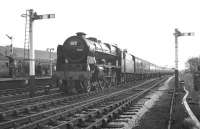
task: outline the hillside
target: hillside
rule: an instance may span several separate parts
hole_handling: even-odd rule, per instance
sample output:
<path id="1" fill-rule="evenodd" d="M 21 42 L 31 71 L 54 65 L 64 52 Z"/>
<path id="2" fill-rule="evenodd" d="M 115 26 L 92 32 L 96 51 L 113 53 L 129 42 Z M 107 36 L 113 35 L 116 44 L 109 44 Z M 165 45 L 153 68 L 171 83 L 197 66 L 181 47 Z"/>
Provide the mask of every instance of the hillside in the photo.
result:
<path id="1" fill-rule="evenodd" d="M 35 59 L 38 60 L 49 60 L 49 53 L 46 51 L 39 50 L 35 50 Z M 16 48 L 15 46 L 13 50 L 14 54 L 14 58 L 21 59 L 25 58 L 24 57 L 24 49 L 22 48 Z M 10 55 L 9 48 L 5 46 L 0 46 L 0 55 L 8 56 Z M 57 57 L 55 52 L 51 55 L 54 55 L 52 56 L 54 61 L 55 59 L 56 61 L 56 57 Z"/>

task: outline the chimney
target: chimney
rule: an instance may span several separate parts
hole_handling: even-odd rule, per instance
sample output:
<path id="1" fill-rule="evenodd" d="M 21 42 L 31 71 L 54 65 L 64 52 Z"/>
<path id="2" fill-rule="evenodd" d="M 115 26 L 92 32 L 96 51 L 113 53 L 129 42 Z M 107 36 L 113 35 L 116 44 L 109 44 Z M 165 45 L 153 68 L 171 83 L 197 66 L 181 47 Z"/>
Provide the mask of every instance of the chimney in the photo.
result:
<path id="1" fill-rule="evenodd" d="M 86 34 L 82 32 L 77 32 L 76 35 L 80 37 L 85 38 L 86 36 Z"/>
<path id="2" fill-rule="evenodd" d="M 97 40 L 98 43 L 101 43 L 101 40 Z"/>

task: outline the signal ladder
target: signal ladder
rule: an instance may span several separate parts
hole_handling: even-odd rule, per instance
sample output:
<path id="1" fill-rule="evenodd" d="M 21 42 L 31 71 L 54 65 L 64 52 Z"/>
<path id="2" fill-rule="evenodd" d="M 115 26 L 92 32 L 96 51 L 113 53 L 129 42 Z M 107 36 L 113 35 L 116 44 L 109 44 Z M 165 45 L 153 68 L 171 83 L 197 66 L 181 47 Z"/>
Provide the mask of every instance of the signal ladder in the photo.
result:
<path id="1" fill-rule="evenodd" d="M 24 60 L 27 61 L 29 60 L 29 56 L 30 52 L 29 54 L 30 46 L 30 38 L 31 28 L 30 30 L 31 24 L 31 14 L 32 10 L 26 10 L 25 19 L 26 19 L 25 24 L 25 32 L 24 47 Z"/>

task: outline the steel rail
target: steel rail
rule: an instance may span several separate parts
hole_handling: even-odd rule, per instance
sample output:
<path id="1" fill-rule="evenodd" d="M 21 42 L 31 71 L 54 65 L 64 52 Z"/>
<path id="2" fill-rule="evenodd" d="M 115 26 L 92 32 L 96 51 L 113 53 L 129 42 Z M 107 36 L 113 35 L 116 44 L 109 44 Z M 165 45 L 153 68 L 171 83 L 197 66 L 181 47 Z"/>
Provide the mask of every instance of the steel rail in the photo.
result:
<path id="1" fill-rule="evenodd" d="M 94 95 L 98 92 L 94 91 L 96 92 L 93 92 L 81 94 L 70 96 L 58 96 L 62 94 L 60 93 L 49 95 L 40 96 L 33 98 L 25 99 L 24 101 L 28 103 L 25 107 L 25 105 L 22 105 L 21 100 L 16 101 L 18 102 L 12 101 L 15 103 L 12 105 L 16 106 L 14 105 L 19 105 L 22 107 L 17 107 L 16 109 L 16 107 L 13 109 L 9 109 L 5 111 L 1 112 L 0 113 L 0 117 L 4 116 L 2 117 L 6 118 L 4 117 L 15 114 L 16 116 L 18 113 L 18 116 L 21 111 L 23 113 L 31 109 L 34 109 L 36 107 L 49 106 L 52 104 L 61 103 L 63 101 L 72 100 L 78 98 L 83 98 L 84 96 L 88 96 L 89 94 L 89 96 L 94 94 Z M 52 99 L 52 97 L 56 97 L 56 96 L 59 98 L 55 98 L 52 100 L 45 100 L 51 97 Z M 105 91 L 105 93 L 108 92 L 110 92 L 110 90 L 115 90 L 111 88 L 110 89 Z M 40 104 L 35 102 L 39 101 L 40 101 Z M 1 108 L 5 107 L 5 105 L 4 106 L 1 106 Z M 29 103 L 33 103 L 32 105 Z M 41 101 L 45 101 L 43 102 L 41 102 Z M 10 102 L 7 103 L 10 104 Z M 6 106 L 10 106 L 8 105 L 6 105 Z M 99 93 L 101 92 L 100 90 Z M 33 104 L 35 103 L 37 103 L 36 104 Z M 1 117 L 0 119 L 2 119 Z"/>
<path id="2" fill-rule="evenodd" d="M 126 95 L 127 91 L 133 90 L 135 88 L 128 88 L 128 89 L 108 95 L 102 97 L 88 102 L 84 102 L 84 104 L 77 107 L 72 108 L 74 109 L 67 110 L 51 116 L 50 117 L 39 120 L 24 126 L 18 129 L 31 129 L 36 128 L 41 126 L 43 126 L 38 123 L 46 124 L 52 121 L 52 122 L 64 117 L 64 116 L 68 116 L 70 114 L 77 113 L 75 112 L 80 111 L 96 104 L 98 104 L 104 100 L 106 99 L 110 99 L 112 97 L 118 96 L 119 98 L 119 94 L 123 94 L 125 93 Z M 88 117 L 95 116 L 91 114 L 94 113 L 98 114 L 98 112 L 103 112 L 106 110 L 104 110 L 105 108 L 101 109 L 98 110 L 101 110 L 97 112 L 95 111 L 94 111 L 89 114 L 85 116 Z M 83 119 L 85 118 L 74 118 L 73 120 L 66 122 L 68 123 L 72 123 L 73 126 L 73 122 L 77 123 L 77 120 Z M 114 106 L 105 106 L 108 108 L 110 107 L 112 108 L 117 106 L 117 105 L 119 106 L 119 104 L 117 104 L 116 102 L 114 105 L 112 104 L 114 103 L 110 104 Z M 118 102 L 118 103 L 120 102 L 122 105 L 125 101 L 123 102 L 121 103 L 121 100 L 119 101 Z M 61 128 L 67 124 L 65 122 L 65 125 L 62 124 Z M 59 127 L 60 129 L 60 126 Z"/>
<path id="3" fill-rule="evenodd" d="M 22 92 L 24 93 L 20 93 L 13 95 L 1 96 L 0 99 L 0 106 L 2 103 L 6 103 L 7 101 L 7 103 L 11 101 L 15 101 L 25 99 L 30 97 L 29 94 L 29 92 Z M 42 96 L 46 94 L 47 94 L 45 90 L 46 89 L 44 89 L 37 92 L 36 90 L 35 97 L 37 97 Z M 59 91 L 59 89 L 57 88 L 53 88 L 48 90 L 48 94 L 53 94 Z"/>
<path id="4" fill-rule="evenodd" d="M 72 108 L 78 105 L 83 104 L 86 102 L 85 100 L 84 102 L 80 102 L 71 104 L 72 105 L 67 105 L 48 110 L 44 111 L 41 112 L 36 114 L 37 113 L 33 114 L 29 114 L 29 116 L 23 116 L 23 115 L 20 117 L 19 118 L 4 122 L 0 123 L 0 127 L 3 128 L 5 127 L 10 128 L 15 127 L 19 127 L 19 125 L 23 125 L 23 123 L 32 122 L 36 120 L 41 119 L 45 117 L 49 117 L 47 116 L 58 113 L 70 108 Z M 149 80 L 136 86 L 132 87 L 131 88 L 136 88 L 151 82 L 155 81 L 155 79 L 150 79 L 152 80 Z M 124 89 L 121 91 L 119 92 L 124 92 L 128 90 L 128 89 Z M 88 94 L 98 94 L 95 92 L 91 92 Z M 87 100 L 88 102 L 93 100 L 91 99 L 89 100 Z M 129 87 L 125 87 L 127 88 L 131 89 Z M 79 98 L 81 97 L 79 94 Z M 94 98 L 97 99 L 99 98 Z M 106 91 L 108 91 L 107 89 Z M 113 96 L 113 93 L 112 94 Z"/>
<path id="5" fill-rule="evenodd" d="M 62 92 L 58 92 L 60 93 L 49 94 L 51 95 L 45 95 L 39 96 L 32 98 L 28 98 L 17 100 L 5 102 L 4 103 L 0 103 L 0 107 L 8 107 L 14 105 L 25 103 L 28 103 L 29 101 L 29 103 L 34 101 L 38 101 L 44 99 L 48 99 L 50 97 L 54 97 L 62 94 Z"/>
<path id="6" fill-rule="evenodd" d="M 96 129 L 101 126 L 101 127 L 104 126 L 113 119 L 120 115 L 121 114 L 132 105 L 133 105 L 136 100 L 137 99 L 138 99 L 142 96 L 149 92 L 149 91 L 153 91 L 151 90 L 156 87 L 166 79 L 162 79 L 162 80 L 158 82 L 152 86 L 138 93 L 127 98 L 125 98 L 124 103 L 120 106 L 112 111 L 108 113 L 104 116 L 102 116 L 104 117 L 99 119 L 99 117 L 96 122 L 85 128 L 83 129 Z M 55 129 L 61 129 L 59 128 L 52 128 Z"/>
<path id="7" fill-rule="evenodd" d="M 176 93 L 175 86 L 173 92 L 171 99 L 170 107 L 170 111 L 168 123 L 168 129 L 171 129 L 171 125 L 173 120 L 172 117 L 174 108 L 175 94 Z"/>
<path id="8" fill-rule="evenodd" d="M 12 109 L 4 112 L 0 112 L 0 114 L 4 114 L 4 116 L 8 116 L 14 114 L 16 114 L 17 111 L 18 115 L 21 111 L 23 113 L 27 111 L 35 108 L 36 107 L 42 107 L 47 106 L 45 107 L 52 105 L 50 104 L 54 104 L 61 103 L 63 100 L 63 104 L 66 103 L 70 103 L 65 101 L 70 101 L 74 99 L 88 97 L 86 96 L 92 95 L 94 94 L 95 96 L 95 92 L 91 92 L 91 93 L 80 94 L 71 96 L 60 96 L 60 98 L 55 98 L 52 100 L 48 100 L 43 102 L 30 105 L 26 105 L 28 106 Z"/>
<path id="9" fill-rule="evenodd" d="M 1 89 L 0 92 L 0 97 L 2 96 L 6 96 L 7 94 L 7 96 L 11 94 L 15 94 L 19 93 L 26 92 L 30 89 L 24 85 L 23 87 L 17 88 L 16 86 L 12 88 L 5 89 Z M 52 83 L 52 81 L 50 77 L 46 77 L 48 78 L 41 78 L 37 79 L 36 77 L 36 81 L 42 81 L 46 80 L 48 82 L 39 82 L 35 83 L 39 86 L 36 86 L 36 89 L 39 90 L 43 88 L 44 86 L 41 85 L 49 85 L 47 84 Z M 8 80 L 11 81 L 26 81 L 28 78 L 24 79 L 14 80 L 16 79 L 12 80 Z M 4 82 L 8 82 L 6 80 L 4 81 L 0 81 L 0 83 Z"/>
<path id="10" fill-rule="evenodd" d="M 26 123 L 32 122 L 36 120 L 41 119 L 45 117 L 47 117 L 51 115 L 56 114 L 56 113 L 64 111 L 70 108 L 76 107 L 78 105 L 86 103 L 87 101 L 91 101 L 95 99 L 97 98 L 95 98 L 93 99 L 91 99 L 86 101 L 74 103 L 70 105 L 66 105 L 61 107 L 59 107 L 45 111 L 41 112 L 37 114 L 33 114 L 28 116 L 23 117 L 9 121 L 1 123 L 0 122 L 0 127 L 1 129 L 14 128 L 12 127 L 16 128 L 19 125 Z"/>
<path id="11" fill-rule="evenodd" d="M 17 119 L 3 123 L 0 123 L 0 127 L 8 127 L 12 128 L 10 127 L 15 127 L 15 126 L 20 125 L 24 123 L 29 123 L 33 125 L 34 123 L 33 121 L 40 119 L 47 119 L 43 117 L 48 117 L 54 115 L 52 114 L 57 114 L 61 112 L 63 112 L 69 110 L 70 108 L 74 108 L 78 106 L 82 105 L 86 103 L 92 102 L 93 101 L 102 100 L 103 98 L 102 96 L 99 97 L 93 98 L 85 101 L 79 102 L 74 103 L 70 105 L 67 105 L 60 107 L 45 111 L 38 113 L 40 114 L 35 114 L 28 116 Z M 112 93 L 108 95 L 109 94 L 104 95 L 104 98 L 108 97 L 115 95 L 119 93 L 125 92 L 130 89 L 132 88 L 133 89 L 138 87 L 149 83 L 153 81 L 155 81 L 155 79 L 154 79 L 147 81 L 143 83 L 133 87 L 125 89 Z M 93 93 L 88 93 L 90 94 L 95 93 L 93 94 L 98 94 L 95 92 L 91 92 Z M 62 114 L 64 113 L 60 113 Z M 33 123 L 30 123 L 31 122 Z M 16 124 L 17 122 L 17 125 Z"/>
<path id="12" fill-rule="evenodd" d="M 27 87 L 23 87 L 25 88 L 20 88 L 12 89 L 2 90 L 0 91 L 1 95 L 0 97 L 3 96 L 7 96 L 15 94 L 19 94 L 22 93 L 30 91 L 29 90 L 29 88 Z M 45 89 L 45 86 L 47 85 L 39 85 L 41 86 L 36 86 L 35 89 L 37 91 Z M 50 89 L 55 88 L 55 86 L 54 86 Z"/>

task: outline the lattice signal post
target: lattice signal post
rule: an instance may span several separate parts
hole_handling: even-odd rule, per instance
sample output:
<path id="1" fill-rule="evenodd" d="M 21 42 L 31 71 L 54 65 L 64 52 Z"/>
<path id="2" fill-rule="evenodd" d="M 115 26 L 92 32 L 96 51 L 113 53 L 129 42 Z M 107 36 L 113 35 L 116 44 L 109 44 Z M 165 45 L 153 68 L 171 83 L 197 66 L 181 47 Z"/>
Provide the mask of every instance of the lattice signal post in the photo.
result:
<path id="1" fill-rule="evenodd" d="M 26 10 L 26 14 L 22 14 L 21 16 L 26 18 L 25 31 L 25 36 L 24 49 L 24 53 L 25 53 L 24 57 L 28 57 L 26 55 L 28 55 L 29 67 L 30 82 L 29 82 L 31 86 L 29 87 L 33 87 L 34 82 L 35 78 L 35 56 L 33 40 L 33 23 L 35 20 L 44 19 L 48 19 L 55 18 L 55 14 L 50 14 L 38 15 L 35 11 L 34 13 L 33 9 L 29 9 L 31 10 Z M 28 53 L 26 53 L 26 51 L 27 48 Z M 34 89 L 30 90 L 33 91 L 33 90 Z"/>
<path id="2" fill-rule="evenodd" d="M 54 49 L 55 48 L 47 48 L 47 52 L 49 53 L 50 63 L 50 76 L 52 76 L 53 70 L 52 71 L 53 68 L 53 64 L 52 66 L 53 61 L 53 57 L 52 56 Z"/>
<path id="3" fill-rule="evenodd" d="M 176 27 L 174 35 L 175 37 L 175 85 L 177 89 L 179 86 L 179 78 L 178 63 L 178 37 L 183 36 L 192 36 L 195 34 L 193 32 L 185 33 L 180 32 Z"/>

